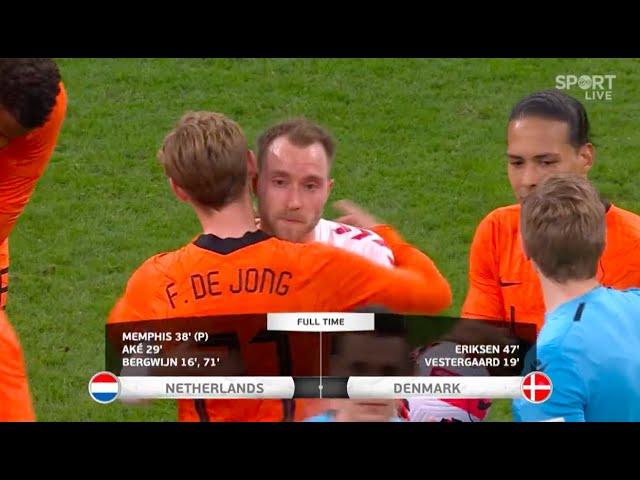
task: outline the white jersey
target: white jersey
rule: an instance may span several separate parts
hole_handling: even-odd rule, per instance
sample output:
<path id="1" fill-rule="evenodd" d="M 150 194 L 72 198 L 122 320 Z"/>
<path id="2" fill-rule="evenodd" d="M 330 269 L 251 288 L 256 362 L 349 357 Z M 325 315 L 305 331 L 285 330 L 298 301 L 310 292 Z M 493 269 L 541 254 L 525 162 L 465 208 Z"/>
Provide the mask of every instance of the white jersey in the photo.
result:
<path id="1" fill-rule="evenodd" d="M 314 230 L 315 241 L 331 245 L 354 253 L 362 256 L 370 260 L 385 266 L 390 267 L 394 266 L 394 257 L 392 252 L 381 237 L 373 231 L 342 224 L 332 221 L 324 219 L 320 219 Z"/>
<path id="2" fill-rule="evenodd" d="M 424 398 L 410 398 L 408 402 L 410 421 L 415 422 L 442 421 L 477 422 L 485 419 L 491 406 L 491 401 L 487 399 L 446 399 Z M 439 367 L 427 367 L 425 359 L 440 358 L 461 359 L 466 356 L 457 352 L 455 343 L 449 342 L 441 342 L 416 351 L 417 375 L 426 376 L 489 376 L 489 372 L 485 367 L 461 366 L 443 368 Z"/>

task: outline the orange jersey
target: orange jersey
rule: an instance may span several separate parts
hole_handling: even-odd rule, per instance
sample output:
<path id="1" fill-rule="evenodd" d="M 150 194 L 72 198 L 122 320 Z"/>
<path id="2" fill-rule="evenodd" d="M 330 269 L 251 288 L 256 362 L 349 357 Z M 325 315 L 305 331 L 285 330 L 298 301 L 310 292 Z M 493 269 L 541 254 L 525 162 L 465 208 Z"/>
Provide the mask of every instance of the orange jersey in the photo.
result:
<path id="1" fill-rule="evenodd" d="M 520 234 L 520 205 L 512 205 L 495 210 L 485 217 L 477 228 L 470 253 L 469 290 L 460 315 L 465 318 L 506 320 L 520 322 L 535 323 L 539 332 L 544 320 L 545 309 L 540 283 L 531 261 L 527 259 L 523 252 Z M 604 286 L 620 289 L 640 286 L 640 217 L 610 204 L 606 214 L 606 246 L 598 266 L 597 279 Z"/>
<path id="2" fill-rule="evenodd" d="M 38 180 L 45 170 L 54 150 L 65 115 L 67 104 L 67 98 L 64 86 L 60 83 L 60 90 L 54 108 L 47 121 L 43 126 L 35 129 L 23 136 L 10 140 L 8 144 L 0 149 L 0 244 L 4 242 L 29 200 Z"/>
<path id="3" fill-rule="evenodd" d="M 393 251 L 398 268 L 392 269 L 373 263 L 356 254 L 319 243 L 297 244 L 271 237 L 260 231 L 248 233 L 239 239 L 220 239 L 212 235 L 202 235 L 194 242 L 176 251 L 157 255 L 149 259 L 133 274 L 122 297 L 111 312 L 109 323 L 232 314 L 277 312 L 348 311 L 367 305 L 383 305 L 395 312 L 434 314 L 451 304 L 451 292 L 448 283 L 428 257 L 403 241 L 399 235 L 388 226 L 379 226 L 374 229 Z M 271 400 L 218 400 L 214 401 L 179 401 L 179 420 L 227 420 L 246 421 L 265 420 L 278 421 L 284 418 L 282 402 Z"/>
<path id="4" fill-rule="evenodd" d="M 0 422 L 23 421 L 36 421 L 26 375 L 23 357 L 19 341 L 4 312 L 0 311 Z"/>
<path id="5" fill-rule="evenodd" d="M 8 290 L 9 272 L 9 267 L 8 269 L 9 261 L 9 242 L 7 238 L 4 242 L 0 243 L 0 309 L 4 308 L 6 304 L 7 294 Z"/>

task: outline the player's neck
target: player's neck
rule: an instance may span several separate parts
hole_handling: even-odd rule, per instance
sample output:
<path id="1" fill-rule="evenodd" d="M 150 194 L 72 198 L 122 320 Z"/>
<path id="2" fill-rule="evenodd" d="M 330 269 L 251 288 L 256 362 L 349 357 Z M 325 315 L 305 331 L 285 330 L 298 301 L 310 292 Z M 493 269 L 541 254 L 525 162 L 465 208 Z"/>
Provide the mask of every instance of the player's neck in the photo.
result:
<path id="1" fill-rule="evenodd" d="M 304 238 L 295 240 L 288 240 L 296 243 L 310 243 L 316 241 L 316 231 L 315 226 Z M 274 231 L 268 223 L 261 221 L 260 225 L 260 229 L 266 233 L 270 235 L 275 236 L 279 238 L 285 238 L 283 237 L 278 237 L 274 232 Z"/>
<path id="2" fill-rule="evenodd" d="M 540 275 L 540 280 L 542 288 L 546 312 L 551 312 L 559 306 L 583 295 L 597 287 L 600 286 L 599 282 L 594 278 L 586 280 L 572 280 L 565 283 L 559 283 Z"/>
<path id="3" fill-rule="evenodd" d="M 310 231 L 302 241 L 301 243 L 309 243 L 314 242 L 316 238 L 315 229 L 314 227 L 314 229 Z"/>
<path id="4" fill-rule="evenodd" d="M 240 238 L 247 232 L 257 230 L 251 202 L 248 196 L 226 206 L 219 210 L 194 208 L 202 226 L 203 233 L 215 235 L 220 238 Z"/>

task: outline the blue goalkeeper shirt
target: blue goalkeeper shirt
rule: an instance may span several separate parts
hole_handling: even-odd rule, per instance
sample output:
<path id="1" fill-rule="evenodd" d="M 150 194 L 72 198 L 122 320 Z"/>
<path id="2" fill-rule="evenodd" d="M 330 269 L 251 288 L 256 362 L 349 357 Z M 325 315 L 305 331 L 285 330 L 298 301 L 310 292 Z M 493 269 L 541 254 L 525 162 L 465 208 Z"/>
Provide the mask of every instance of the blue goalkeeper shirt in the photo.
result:
<path id="1" fill-rule="evenodd" d="M 523 399 L 513 401 L 513 415 L 515 421 L 572 421 L 613 422 L 640 421 L 640 288 L 619 291 L 603 287 L 598 287 L 577 298 L 563 304 L 545 315 L 545 322 L 537 341 L 537 370 L 544 372 L 551 378 L 553 388 L 551 396 L 545 403 L 533 404 Z"/>

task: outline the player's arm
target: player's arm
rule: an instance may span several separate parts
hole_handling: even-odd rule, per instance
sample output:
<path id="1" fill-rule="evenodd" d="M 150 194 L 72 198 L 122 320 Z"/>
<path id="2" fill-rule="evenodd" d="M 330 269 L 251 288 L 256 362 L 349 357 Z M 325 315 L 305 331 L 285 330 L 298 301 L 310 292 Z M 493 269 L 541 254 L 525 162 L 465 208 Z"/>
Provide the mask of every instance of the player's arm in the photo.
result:
<path id="1" fill-rule="evenodd" d="M 0 244 L 4 241 L 9 235 L 18 218 L 28 203 L 31 196 L 54 151 L 66 112 L 67 102 L 66 91 L 61 84 L 55 107 L 45 125 L 32 132 L 24 138 L 16 140 L 19 144 L 15 145 L 9 144 L 0 150 L 0 162 L 15 165 L 10 171 L 0 172 Z"/>
<path id="2" fill-rule="evenodd" d="M 0 422 L 35 421 L 35 417 L 25 369 L 23 356 L 17 336 L 6 318 L 4 312 L 0 312 Z"/>
<path id="3" fill-rule="evenodd" d="M 504 317 L 503 299 L 499 281 L 498 260 L 496 256 L 494 225 L 489 218 L 484 218 L 478 227 L 474 236 L 470 250 L 469 267 L 469 285 L 467 295 L 461 311 L 461 317 L 466 318 L 498 320 Z"/>
<path id="4" fill-rule="evenodd" d="M 384 266 L 391 267 L 395 266 L 395 259 L 392 251 L 386 244 L 382 238 L 378 239 L 366 241 L 366 245 L 363 251 L 363 256 L 375 262 Z"/>
<path id="5" fill-rule="evenodd" d="M 318 273 L 332 285 L 331 291 L 335 291 L 335 285 L 339 286 L 340 299 L 334 298 L 330 295 L 324 299 L 324 306 L 339 304 L 346 310 L 369 305 L 382 305 L 397 313 L 436 314 L 451 305 L 452 297 L 450 286 L 429 257 L 403 240 L 390 226 L 382 225 L 373 217 L 352 202 L 342 200 L 334 205 L 345 214 L 338 222 L 369 229 L 377 233 L 391 250 L 395 259 L 396 268 L 389 268 L 372 262 L 352 253 L 335 249 L 325 250 L 320 254 L 329 260 L 322 263 L 323 271 Z"/>
<path id="6" fill-rule="evenodd" d="M 523 422 L 552 421 L 575 422 L 585 422 L 585 408 L 587 397 L 587 389 L 576 360 L 576 354 L 567 349 L 568 345 L 564 344 L 561 349 L 557 347 L 541 348 L 538 354 L 539 366 L 538 370 L 548 375 L 551 380 L 553 388 L 550 398 L 540 404 L 534 404 L 522 399 L 513 402 L 513 413 L 514 421 Z"/>
<path id="7" fill-rule="evenodd" d="M 34 190 L 38 179 L 37 177 L 20 177 L 4 178 L 4 175 L 0 179 L 0 211 L 0 243 L 6 240 L 20 215 L 29 201 L 30 197 Z"/>
<path id="8" fill-rule="evenodd" d="M 327 281 L 327 287 L 320 295 L 322 309 L 336 309 L 335 304 L 346 310 L 367 306 L 383 306 L 397 313 L 436 314 L 451 305 L 452 297 L 450 286 L 429 257 L 407 243 L 389 226 L 381 225 L 373 228 L 385 241 L 392 251 L 396 260 L 396 268 L 390 268 L 373 262 L 354 253 L 318 244 L 312 244 L 307 247 L 316 254 L 307 256 L 304 260 L 321 266 L 315 274 Z M 339 291 L 339 298 L 330 292 Z"/>

